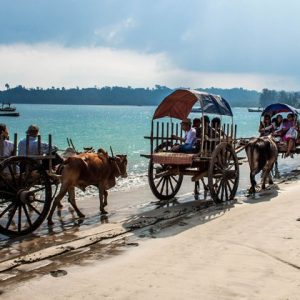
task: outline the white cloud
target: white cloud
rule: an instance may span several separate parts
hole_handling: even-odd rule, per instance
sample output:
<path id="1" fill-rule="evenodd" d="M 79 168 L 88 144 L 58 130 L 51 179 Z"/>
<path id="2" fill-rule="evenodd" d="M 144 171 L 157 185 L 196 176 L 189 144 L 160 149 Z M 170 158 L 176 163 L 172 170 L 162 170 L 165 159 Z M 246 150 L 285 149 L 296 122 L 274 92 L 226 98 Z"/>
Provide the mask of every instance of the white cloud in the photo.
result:
<path id="1" fill-rule="evenodd" d="M 132 17 L 129 17 L 117 23 L 108 26 L 104 26 L 100 28 L 95 30 L 94 33 L 95 35 L 108 43 L 113 45 L 117 45 L 123 41 L 123 33 L 130 29 L 135 27 L 136 23 Z"/>
<path id="2" fill-rule="evenodd" d="M 189 87 L 193 88 L 214 86 L 223 88 L 240 87 L 259 90 L 266 87 L 276 89 L 298 90 L 299 79 L 290 77 L 255 74 L 231 73 L 208 73 L 185 70 L 176 67 L 164 53 L 148 54 L 125 50 L 117 50 L 109 48 L 98 47 L 66 48 L 61 46 L 48 44 L 30 45 L 20 44 L 9 46 L 0 46 L 0 64 L 1 68 L 0 79 L 0 89 L 4 89 L 4 85 L 8 82 L 11 87 L 18 85 L 29 87 L 70 87 L 117 86 L 152 87 L 156 84 L 165 85 L 171 87 Z"/>

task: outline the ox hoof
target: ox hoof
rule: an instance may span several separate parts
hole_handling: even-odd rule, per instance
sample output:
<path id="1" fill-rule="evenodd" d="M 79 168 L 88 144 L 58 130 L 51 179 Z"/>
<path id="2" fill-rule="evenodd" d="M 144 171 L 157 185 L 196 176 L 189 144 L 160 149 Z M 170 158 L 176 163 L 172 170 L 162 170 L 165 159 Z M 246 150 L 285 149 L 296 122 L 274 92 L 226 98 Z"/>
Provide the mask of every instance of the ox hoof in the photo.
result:
<path id="1" fill-rule="evenodd" d="M 252 188 L 251 187 L 248 191 L 248 194 L 251 195 L 256 193 L 256 190 Z"/>
<path id="2" fill-rule="evenodd" d="M 81 218 L 85 218 L 85 215 L 81 213 L 82 214 L 78 214 L 78 217 Z"/>
<path id="3" fill-rule="evenodd" d="M 57 208 L 61 210 L 63 207 L 63 206 L 60 202 L 58 205 L 57 203 Z"/>
<path id="4" fill-rule="evenodd" d="M 103 209 L 102 211 L 101 209 L 101 214 L 105 215 L 109 213 L 107 211 Z"/>

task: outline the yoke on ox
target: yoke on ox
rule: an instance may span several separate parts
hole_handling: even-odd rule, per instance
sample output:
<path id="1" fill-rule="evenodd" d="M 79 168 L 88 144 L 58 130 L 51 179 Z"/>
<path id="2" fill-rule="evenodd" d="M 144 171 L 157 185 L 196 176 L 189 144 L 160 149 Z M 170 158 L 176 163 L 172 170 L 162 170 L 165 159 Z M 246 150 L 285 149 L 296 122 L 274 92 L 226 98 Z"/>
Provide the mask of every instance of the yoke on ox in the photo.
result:
<path id="1" fill-rule="evenodd" d="M 103 215 L 107 213 L 104 208 L 107 204 L 107 190 L 115 186 L 117 177 L 127 177 L 127 155 L 118 155 L 110 157 L 103 149 L 99 149 L 97 153 L 82 153 L 72 157 L 67 158 L 63 165 L 61 177 L 61 186 L 60 191 L 55 198 L 48 217 L 48 224 L 53 224 L 52 217 L 55 209 L 68 191 L 69 195 L 69 201 L 79 217 L 84 217 L 84 215 L 78 208 L 75 201 L 75 187 L 79 188 L 84 191 L 87 186 L 92 185 L 97 187 L 99 191 L 100 206 L 100 210 Z"/>

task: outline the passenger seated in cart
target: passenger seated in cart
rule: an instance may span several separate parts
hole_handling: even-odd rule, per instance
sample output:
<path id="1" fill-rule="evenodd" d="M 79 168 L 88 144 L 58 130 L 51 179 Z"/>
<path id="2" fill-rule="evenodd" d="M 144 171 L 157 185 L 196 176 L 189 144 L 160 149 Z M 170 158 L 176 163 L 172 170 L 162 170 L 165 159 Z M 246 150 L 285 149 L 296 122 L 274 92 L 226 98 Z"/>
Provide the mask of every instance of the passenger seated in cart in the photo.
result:
<path id="1" fill-rule="evenodd" d="M 176 139 L 181 141 L 185 143 L 180 145 L 176 144 L 172 147 L 171 151 L 176 152 L 189 153 L 193 153 L 196 151 L 195 146 L 197 140 L 196 133 L 196 129 L 192 126 L 191 119 L 182 119 L 181 125 L 186 134 L 184 138 L 179 137 L 175 135 L 172 135 L 172 139 Z"/>
<path id="2" fill-rule="evenodd" d="M 217 130 L 215 131 L 219 131 L 221 127 L 221 119 L 218 117 L 216 117 L 212 119 L 211 124 L 212 129 Z"/>
<path id="3" fill-rule="evenodd" d="M 225 132 L 221 129 L 221 119 L 218 117 L 216 117 L 212 119 L 211 124 L 211 132 L 210 137 L 213 138 L 219 138 L 221 134 L 221 136 L 226 137 L 226 136 Z"/>
<path id="4" fill-rule="evenodd" d="M 267 136 L 273 133 L 274 129 L 273 124 L 271 122 L 271 117 L 269 115 L 265 115 L 263 120 L 264 121 L 260 122 L 259 130 L 260 136 Z"/>
<path id="5" fill-rule="evenodd" d="M 193 124 L 196 123 L 197 125 L 197 129 L 194 125 L 192 126 L 196 128 L 196 135 L 198 139 L 202 137 L 202 116 L 201 119 L 196 118 L 193 120 Z M 208 136 L 211 136 L 211 133 L 210 120 L 208 116 L 204 116 L 204 134 Z"/>
<path id="6" fill-rule="evenodd" d="M 196 137 L 200 137 L 201 135 L 201 127 L 200 129 L 201 123 L 201 119 L 197 118 L 195 118 L 193 119 L 193 123 L 192 127 L 195 128 L 196 132 Z"/>
<path id="7" fill-rule="evenodd" d="M 7 128 L 6 124 L 1 123 L 0 126 L 0 142 L 2 143 L 1 148 L 0 146 L 1 151 L 0 155 L 3 157 L 9 157 L 13 155 L 14 151 L 14 144 L 10 141 L 8 140 L 9 134 L 8 128 Z"/>
<path id="8" fill-rule="evenodd" d="M 272 134 L 273 137 L 276 142 L 281 142 L 282 140 L 282 134 L 283 122 L 283 118 L 281 114 L 278 114 L 277 116 L 272 119 L 272 123 L 274 130 Z"/>
<path id="9" fill-rule="evenodd" d="M 275 119 L 273 123 L 272 121 L 272 123 L 274 127 L 274 132 L 278 131 L 278 129 L 279 131 L 283 123 L 283 118 L 281 114 L 278 114 Z"/>
<path id="10" fill-rule="evenodd" d="M 204 131 L 205 135 L 211 136 L 211 130 L 210 121 L 209 117 L 205 115 L 203 118 L 204 118 Z M 202 117 L 201 119 L 201 126 L 202 124 Z"/>
<path id="11" fill-rule="evenodd" d="M 18 155 L 21 156 L 25 156 L 26 154 L 31 155 L 38 155 L 38 143 L 39 127 L 36 125 L 30 125 L 27 130 L 26 133 L 28 136 L 29 142 L 28 140 L 29 148 L 27 153 L 26 149 L 26 142 L 27 138 L 26 137 L 19 142 L 18 147 Z M 50 153 L 55 155 L 55 157 L 52 161 L 52 165 L 53 167 L 63 162 L 63 159 L 56 153 L 57 151 L 57 147 L 53 145 L 51 151 L 49 151 L 49 145 L 46 143 L 42 143 L 41 141 L 41 146 L 40 148 L 41 154 L 48 154 Z M 45 160 L 44 162 L 43 160 L 43 164 L 47 169 L 49 165 L 49 160 Z"/>
<path id="12" fill-rule="evenodd" d="M 285 157 L 286 157 L 290 156 L 292 151 L 295 149 L 295 145 L 298 134 L 297 129 L 297 123 L 296 125 L 294 114 L 290 113 L 287 116 L 287 120 L 283 122 L 282 129 L 282 140 L 285 142 L 287 142 L 287 151 L 285 155 Z"/>

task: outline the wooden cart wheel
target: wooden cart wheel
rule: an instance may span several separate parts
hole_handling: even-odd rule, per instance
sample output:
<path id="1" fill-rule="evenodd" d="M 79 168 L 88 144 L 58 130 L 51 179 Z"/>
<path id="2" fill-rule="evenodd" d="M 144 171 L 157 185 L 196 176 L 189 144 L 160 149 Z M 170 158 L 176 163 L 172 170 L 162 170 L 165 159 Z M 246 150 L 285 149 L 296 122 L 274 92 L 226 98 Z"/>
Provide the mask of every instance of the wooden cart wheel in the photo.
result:
<path id="1" fill-rule="evenodd" d="M 156 197 L 161 200 L 169 200 L 175 197 L 181 186 L 183 178 L 183 174 L 164 176 L 156 178 L 156 175 L 167 170 L 169 167 L 168 165 L 160 164 L 153 163 L 152 159 L 150 159 L 148 169 L 148 179 L 151 190 Z M 157 147 L 154 151 L 155 152 L 165 151 L 167 148 L 167 143 L 163 143 Z"/>
<path id="2" fill-rule="evenodd" d="M 214 202 L 220 203 L 234 199 L 238 187 L 239 177 L 239 166 L 237 157 L 235 152 L 231 145 L 224 143 L 220 143 L 215 149 L 212 154 L 212 155 L 208 171 L 208 184 L 211 196 Z"/>
<path id="3" fill-rule="evenodd" d="M 21 236 L 32 232 L 40 226 L 46 217 L 51 205 L 52 195 L 51 186 L 48 175 L 38 161 L 25 157 L 11 157 L 1 162 L 0 167 L 0 233 L 10 236 Z"/>

